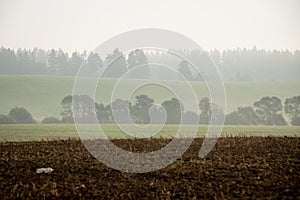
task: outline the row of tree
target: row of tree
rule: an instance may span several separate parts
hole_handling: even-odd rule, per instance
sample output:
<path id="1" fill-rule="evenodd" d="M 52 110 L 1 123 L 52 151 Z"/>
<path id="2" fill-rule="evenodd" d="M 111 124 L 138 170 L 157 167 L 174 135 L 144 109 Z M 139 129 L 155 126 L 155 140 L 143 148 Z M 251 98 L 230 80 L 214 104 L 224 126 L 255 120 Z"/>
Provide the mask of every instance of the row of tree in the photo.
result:
<path id="1" fill-rule="evenodd" d="M 63 122 L 72 123 L 74 114 L 75 114 L 78 122 L 89 122 L 95 114 L 100 123 L 139 123 L 143 124 L 154 123 L 164 123 L 162 116 L 166 115 L 165 123 L 170 124 L 177 124 L 181 123 L 181 119 L 183 119 L 182 123 L 187 124 L 218 124 L 222 123 L 222 119 L 225 117 L 225 125 L 272 125 L 283 126 L 288 124 L 283 116 L 283 110 L 289 118 L 292 125 L 300 125 L 300 95 L 285 99 L 285 104 L 283 108 L 281 101 L 278 97 L 272 97 L 266 96 L 255 102 L 253 106 L 239 107 L 234 111 L 225 116 L 222 110 L 219 106 L 213 103 L 207 98 L 202 98 L 199 103 L 200 115 L 192 111 L 184 111 L 183 105 L 178 99 L 174 98 L 163 102 L 160 106 L 154 105 L 154 100 L 146 95 L 136 95 L 134 104 L 126 100 L 117 99 L 107 106 L 93 102 L 91 98 L 85 95 L 81 95 L 79 96 L 68 96 L 63 99 L 61 103 L 64 111 L 61 113 Z M 95 104 L 96 112 L 93 111 L 93 104 Z M 71 111 L 72 102 L 73 100 L 73 109 L 74 113 Z M 131 117 L 133 121 L 130 120 Z"/>
<path id="2" fill-rule="evenodd" d="M 284 107 L 282 106 L 281 101 L 278 97 L 271 97 L 267 96 L 254 103 L 254 110 L 252 106 L 242 107 L 238 107 L 236 111 L 234 111 L 226 116 L 225 124 L 234 125 L 275 125 L 282 126 L 288 124 L 282 115 L 283 111 L 287 114 L 292 125 L 299 126 L 300 124 L 300 96 L 296 96 L 286 99 Z"/>
<path id="3" fill-rule="evenodd" d="M 65 52 L 60 49 L 47 51 L 45 50 L 36 48 L 32 50 L 22 49 L 15 51 L 12 49 L 1 47 L 0 52 L 0 74 L 37 74 L 60 75 L 76 75 L 78 70 L 82 65 L 84 75 L 93 76 L 98 75 L 104 71 L 105 66 L 111 66 L 105 71 L 104 76 L 109 77 L 119 77 L 132 68 L 137 65 L 146 64 L 148 63 L 147 59 L 143 51 L 139 50 L 132 51 L 127 57 L 127 60 L 122 52 L 116 49 L 110 54 L 108 54 L 104 60 L 96 53 L 84 51 L 83 53 L 73 52 L 70 56 Z M 149 76 L 149 73 L 143 73 L 143 76 Z"/>
<path id="4" fill-rule="evenodd" d="M 75 75 L 81 65 L 84 66 L 83 74 L 95 76 L 105 71 L 103 76 L 108 77 L 118 77 L 140 65 L 144 65 L 143 68 L 135 70 L 129 74 L 127 78 L 149 78 L 169 80 L 179 80 L 178 75 L 170 73 L 164 73 L 165 69 L 161 67 L 157 71 L 151 66 L 149 70 L 148 63 L 160 63 L 177 69 L 187 80 L 202 81 L 202 76 L 211 77 L 210 70 L 213 65 L 210 59 L 211 58 L 221 71 L 222 76 L 225 81 L 261 81 L 284 80 L 300 80 L 299 74 L 300 72 L 300 51 L 279 51 L 275 50 L 271 51 L 259 50 L 255 48 L 249 49 L 230 49 L 222 51 L 214 50 L 207 52 L 208 53 L 195 50 L 172 50 L 173 53 L 160 51 L 143 51 L 139 49 L 132 51 L 125 55 L 120 50 L 116 49 L 111 53 L 102 58 L 96 53 L 84 51 L 83 53 L 74 52 L 70 55 L 62 50 L 47 50 L 35 48 L 33 50 L 21 49 L 15 50 L 8 48 L 0 47 L 0 74 L 36 74 L 59 75 Z M 177 53 L 182 55 L 199 67 L 200 72 L 193 70 L 193 67 L 181 58 L 175 55 Z"/>
<path id="5" fill-rule="evenodd" d="M 74 123 L 74 116 L 77 122 L 84 123 L 96 123 L 95 118 L 101 123 L 132 123 L 147 124 L 151 123 L 158 124 L 164 123 L 171 124 L 177 124 L 181 123 L 186 124 L 217 124 L 222 123 L 222 119 L 225 117 L 225 125 L 270 125 L 283 126 L 288 124 L 282 115 L 284 110 L 290 120 L 292 125 L 300 126 L 300 95 L 285 99 L 284 109 L 282 105 L 281 100 L 277 97 L 271 97 L 267 96 L 262 98 L 254 103 L 254 107 L 249 106 L 245 107 L 240 107 L 235 111 L 225 116 L 222 110 L 219 106 L 209 101 L 209 98 L 202 98 L 199 103 L 200 115 L 191 111 L 185 111 L 182 104 L 178 99 L 174 98 L 165 101 L 160 105 L 154 105 L 154 100 L 146 95 L 136 95 L 134 105 L 130 101 L 118 99 L 106 106 L 101 103 L 96 103 L 88 95 L 78 95 L 72 96 L 70 95 L 63 98 L 61 105 L 62 105 L 61 120 L 54 117 L 47 117 L 43 119 L 42 123 Z M 6 124 L 15 123 L 36 123 L 31 114 L 25 109 L 16 107 L 11 110 L 8 115 L 0 115 L 0 123 Z"/>

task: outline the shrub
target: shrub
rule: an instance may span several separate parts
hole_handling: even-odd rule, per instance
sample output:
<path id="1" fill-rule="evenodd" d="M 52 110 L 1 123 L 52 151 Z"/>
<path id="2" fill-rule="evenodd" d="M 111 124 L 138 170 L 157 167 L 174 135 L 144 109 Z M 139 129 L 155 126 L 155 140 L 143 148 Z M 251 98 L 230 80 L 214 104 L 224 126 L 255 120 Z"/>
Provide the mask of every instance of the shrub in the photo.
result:
<path id="1" fill-rule="evenodd" d="M 291 123 L 293 126 L 300 126 L 300 116 L 295 116 L 297 117 L 292 118 Z"/>
<path id="2" fill-rule="evenodd" d="M 255 112 L 253 108 L 249 106 L 245 107 L 238 107 L 237 110 L 227 115 L 225 120 L 225 124 L 228 125 L 258 125 L 259 121 L 258 117 Z"/>
<path id="3" fill-rule="evenodd" d="M 10 117 L 18 124 L 27 124 L 36 123 L 36 122 L 33 118 L 30 112 L 29 112 L 24 108 L 20 108 L 16 107 L 12 109 L 11 109 L 9 113 L 9 117 Z"/>
<path id="4" fill-rule="evenodd" d="M 42 121 L 41 123 L 44 124 L 50 124 L 61 123 L 61 122 L 58 118 L 54 117 L 45 117 Z"/>
<path id="5" fill-rule="evenodd" d="M 285 111 L 288 115 L 291 121 L 291 124 L 295 126 L 299 126 L 300 124 L 300 94 L 299 96 L 295 96 L 290 98 L 288 98 L 285 100 L 285 104 L 284 109 Z"/>
<path id="6" fill-rule="evenodd" d="M 0 124 L 15 124 L 16 123 L 10 116 L 4 115 L 0 115 Z"/>
<path id="7" fill-rule="evenodd" d="M 73 117 L 65 116 L 63 118 L 62 116 L 61 122 L 64 123 L 74 123 L 74 121 Z"/>

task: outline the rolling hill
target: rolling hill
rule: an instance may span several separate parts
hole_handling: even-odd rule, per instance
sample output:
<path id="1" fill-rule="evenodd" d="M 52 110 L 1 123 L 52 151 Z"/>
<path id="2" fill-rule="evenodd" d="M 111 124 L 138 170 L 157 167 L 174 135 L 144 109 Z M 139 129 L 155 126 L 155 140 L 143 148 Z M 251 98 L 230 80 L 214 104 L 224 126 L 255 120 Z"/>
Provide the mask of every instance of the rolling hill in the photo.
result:
<path id="1" fill-rule="evenodd" d="M 25 107 L 33 114 L 34 118 L 40 121 L 44 116 L 59 116 L 61 109 L 60 103 L 63 97 L 67 95 L 72 94 L 72 90 L 74 81 L 74 77 L 54 76 L 13 75 L 0 75 L 0 90 L 1 94 L 0 103 L 0 114 L 7 114 L 11 108 L 18 106 L 19 107 Z M 227 112 L 230 112 L 239 106 L 252 105 L 257 100 L 264 96 L 278 96 L 282 101 L 284 103 L 285 98 L 297 95 L 300 95 L 300 82 L 227 82 L 225 86 L 227 98 Z M 172 93 L 160 87 L 152 86 L 144 86 L 132 94 L 132 99 L 138 94 L 146 94 L 154 99 L 156 103 L 160 103 L 173 97 Z M 110 101 L 110 95 L 116 81 L 115 79 L 105 79 L 101 84 L 101 89 L 97 89 L 96 96 L 97 102 L 101 102 L 107 105 Z M 196 94 L 199 98 L 208 96 L 208 93 L 204 83 L 198 82 L 193 82 L 192 85 L 196 92 Z M 122 85 L 129 88 L 134 84 L 136 84 L 136 80 L 123 80 Z M 177 87 L 181 87 L 182 83 L 177 81 L 171 82 Z M 90 78 L 86 78 L 86 82 L 90 82 Z"/>

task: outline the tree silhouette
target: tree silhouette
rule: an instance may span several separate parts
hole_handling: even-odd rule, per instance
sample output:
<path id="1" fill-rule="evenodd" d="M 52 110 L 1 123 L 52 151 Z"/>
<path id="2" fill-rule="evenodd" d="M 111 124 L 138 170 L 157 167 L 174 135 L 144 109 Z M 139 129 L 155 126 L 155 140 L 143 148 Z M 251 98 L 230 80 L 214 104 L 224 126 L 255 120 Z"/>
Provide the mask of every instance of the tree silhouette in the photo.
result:
<path id="1" fill-rule="evenodd" d="M 181 75 L 181 77 L 179 74 L 179 79 L 182 80 L 182 76 L 186 78 L 186 79 L 191 81 L 192 79 L 193 81 L 193 76 L 189 68 L 188 63 L 187 61 L 183 60 L 183 62 L 182 60 L 178 66 L 179 67 L 178 70 Z"/>
<path id="2" fill-rule="evenodd" d="M 287 125 L 287 124 L 282 115 L 282 107 L 281 100 L 277 97 L 271 97 L 267 96 L 265 97 L 264 97 L 258 101 L 257 100 L 254 104 L 255 111 L 259 119 L 260 123 L 264 124 L 265 125 Z"/>
<path id="3" fill-rule="evenodd" d="M 205 97 L 201 99 L 199 103 L 199 107 L 201 112 L 200 115 L 200 123 L 203 124 L 208 124 L 210 120 L 211 116 L 210 102 L 208 98 L 206 97 Z"/>
<path id="4" fill-rule="evenodd" d="M 199 115 L 198 117 L 197 113 L 191 111 L 187 111 L 184 113 L 183 120 L 183 124 L 199 124 Z"/>
<path id="5" fill-rule="evenodd" d="M 156 105 L 152 105 L 152 106 L 150 110 L 151 123 L 154 124 L 164 124 L 166 119 L 164 118 L 166 117 L 165 114 L 167 113 L 164 113 L 164 109 L 160 106 Z"/>
<path id="6" fill-rule="evenodd" d="M 231 113 L 226 116 L 225 124 L 230 125 L 258 125 L 259 123 L 259 119 L 255 112 L 253 108 L 249 106 L 245 107 L 238 107 L 237 111 L 235 111 Z"/>
<path id="7" fill-rule="evenodd" d="M 62 118 L 62 122 L 67 123 L 73 123 L 75 118 L 77 122 L 84 123 L 95 123 L 96 121 L 94 120 L 96 117 L 96 106 L 94 101 L 89 96 L 85 95 L 75 95 L 73 96 L 69 95 L 65 97 L 64 97 L 61 103 L 63 110 L 61 113 Z"/>
<path id="8" fill-rule="evenodd" d="M 150 74 L 149 69 L 148 62 L 147 58 L 142 50 L 138 49 L 133 51 L 132 51 L 129 53 L 127 61 L 128 65 L 128 70 L 131 70 L 129 76 L 131 78 L 138 78 L 140 79 L 149 78 Z"/>
<path id="9" fill-rule="evenodd" d="M 81 55 L 77 52 L 73 52 L 71 58 L 69 60 L 68 67 L 66 69 L 64 74 L 67 75 L 76 75 L 77 72 L 82 64 L 84 60 L 84 59 L 83 55 Z"/>
<path id="10" fill-rule="evenodd" d="M 122 52 L 121 52 L 118 48 L 114 50 L 112 54 L 108 54 L 105 60 L 105 64 L 106 68 L 103 76 L 108 77 L 120 77 L 126 73 L 127 69 L 127 67 L 126 60 Z"/>
<path id="11" fill-rule="evenodd" d="M 55 75 L 62 74 L 66 71 L 68 64 L 68 55 L 66 54 L 61 50 L 56 51 L 53 49 L 52 49 L 49 55 L 48 60 L 48 67 L 47 72 L 51 74 L 57 74 Z"/>
<path id="12" fill-rule="evenodd" d="M 224 113 L 222 109 L 216 104 L 211 102 L 210 101 L 207 97 L 205 97 L 201 99 L 199 103 L 199 107 L 201 112 L 200 115 L 200 124 L 209 124 L 210 122 L 213 124 L 221 124 L 224 117 Z"/>
<path id="13" fill-rule="evenodd" d="M 29 124 L 36 123 L 36 122 L 33 118 L 30 112 L 25 109 L 25 108 L 16 107 L 12 109 L 11 109 L 8 116 L 14 120 L 17 124 Z"/>
<path id="14" fill-rule="evenodd" d="M 96 111 L 98 122 L 101 123 L 105 124 L 106 123 L 110 123 L 114 122 L 112 120 L 112 116 L 111 109 L 110 105 L 105 106 L 101 103 L 96 103 Z"/>
<path id="15" fill-rule="evenodd" d="M 85 74 L 92 76 L 97 76 L 97 73 L 98 75 L 100 70 L 103 66 L 103 62 L 98 54 L 96 53 L 91 52 L 88 57 L 87 59 L 86 68 L 85 66 L 86 71 L 85 69 Z"/>
<path id="16" fill-rule="evenodd" d="M 61 122 L 58 118 L 54 117 L 46 117 L 40 122 L 43 124 L 54 124 L 61 123 Z"/>
<path id="17" fill-rule="evenodd" d="M 0 50 L 0 72 L 4 74 L 16 73 L 16 74 L 20 73 L 18 72 L 17 61 L 17 57 L 14 51 L 8 48 L 8 49 L 1 47 Z"/>
<path id="18" fill-rule="evenodd" d="M 113 120 L 118 123 L 130 123 L 130 116 L 131 104 L 128 100 L 116 99 L 115 101 L 111 103 L 111 109 L 113 117 Z M 117 118 L 117 122 L 116 120 Z"/>
<path id="19" fill-rule="evenodd" d="M 63 111 L 60 113 L 62 117 L 62 120 L 61 121 L 65 123 L 72 123 L 74 122 L 72 110 L 72 97 L 73 96 L 69 95 L 67 96 L 66 96 L 62 99 L 61 104 Z"/>
<path id="20" fill-rule="evenodd" d="M 15 124 L 16 123 L 14 119 L 13 119 L 9 116 L 0 114 L 0 124 Z"/>
<path id="21" fill-rule="evenodd" d="M 295 97 L 288 98 L 285 100 L 285 104 L 284 109 L 286 114 L 287 113 L 291 121 L 291 124 L 297 126 L 299 126 L 300 124 L 300 96 L 293 96 Z"/>
<path id="22" fill-rule="evenodd" d="M 154 102 L 154 100 L 146 95 L 144 95 L 143 94 L 135 97 L 135 103 L 132 107 L 131 112 L 132 117 L 133 117 L 135 122 L 137 123 L 148 124 L 151 122 L 151 117 L 150 119 L 149 113 L 150 109 Z"/>
<path id="23" fill-rule="evenodd" d="M 223 120 L 225 115 L 222 109 L 218 105 L 214 103 L 210 103 L 211 115 L 211 123 L 214 124 L 220 125 L 224 122 L 221 120 Z"/>
<path id="24" fill-rule="evenodd" d="M 171 98 L 173 99 L 165 101 L 161 104 L 165 109 L 167 114 L 167 118 L 166 123 L 169 124 L 179 124 L 181 121 L 181 117 L 184 110 L 182 103 L 177 99 L 175 98 Z"/>

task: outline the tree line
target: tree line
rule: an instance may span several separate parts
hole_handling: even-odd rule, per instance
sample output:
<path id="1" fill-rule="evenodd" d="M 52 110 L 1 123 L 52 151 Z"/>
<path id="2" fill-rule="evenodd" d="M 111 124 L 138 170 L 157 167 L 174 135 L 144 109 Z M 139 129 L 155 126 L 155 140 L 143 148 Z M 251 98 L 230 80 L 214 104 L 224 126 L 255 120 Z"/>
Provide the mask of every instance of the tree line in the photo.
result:
<path id="1" fill-rule="evenodd" d="M 60 49 L 47 51 L 43 49 L 34 48 L 33 50 L 21 49 L 14 51 L 13 49 L 1 47 L 0 52 L 0 74 L 34 74 L 57 75 L 68 75 L 75 76 L 80 67 L 84 68 L 82 74 L 89 76 L 96 76 L 103 72 L 106 64 L 111 66 L 103 74 L 104 77 L 119 77 L 136 65 L 147 64 L 147 59 L 143 51 L 139 50 L 136 50 L 130 53 L 126 59 L 123 54 L 119 49 L 115 49 L 111 54 L 108 54 L 104 60 L 96 53 L 85 51 L 81 53 L 77 52 L 73 52 L 70 56 L 65 52 Z M 147 73 L 143 73 L 142 76 L 147 77 Z"/>
<path id="2" fill-rule="evenodd" d="M 84 74 L 88 76 L 96 76 L 105 71 L 103 77 L 119 77 L 124 73 L 134 68 L 135 66 L 144 65 L 143 69 L 135 70 L 128 78 L 153 78 L 158 79 L 177 80 L 181 78 L 171 73 L 164 73 L 164 69 L 154 70 L 148 67 L 147 63 L 161 63 L 175 68 L 187 79 L 193 81 L 202 81 L 202 76 L 213 77 L 209 70 L 205 70 L 205 67 L 201 70 L 202 75 L 196 72 L 188 62 L 169 53 L 156 51 L 145 51 L 138 49 L 130 52 L 126 55 L 117 48 L 111 53 L 102 58 L 96 53 L 84 51 L 80 53 L 75 51 L 69 55 L 69 54 L 60 49 L 56 50 L 55 49 L 47 50 L 37 48 L 31 49 L 20 49 L 16 50 L 8 48 L 0 47 L 0 74 L 34 74 L 57 75 L 64 75 L 75 76 L 80 66 L 84 66 Z M 273 50 L 272 51 L 260 50 L 254 47 L 251 49 L 228 49 L 221 52 L 217 50 L 212 50 L 208 52 L 203 52 L 195 50 L 171 50 L 183 55 L 197 66 L 201 66 L 212 67 L 212 63 L 209 58 L 218 66 L 225 81 L 251 81 L 300 80 L 299 74 L 300 72 L 300 51 L 297 50 L 293 52 L 287 50 L 283 51 Z M 112 67 L 106 68 L 109 64 Z"/>
<path id="3" fill-rule="evenodd" d="M 266 96 L 255 102 L 253 106 L 239 107 L 234 111 L 226 115 L 218 105 L 213 103 L 206 97 L 201 99 L 199 103 L 200 115 L 192 111 L 185 111 L 183 105 L 178 99 L 174 98 L 165 101 L 159 105 L 155 105 L 153 99 L 146 95 L 139 95 L 135 97 L 135 101 L 131 102 L 127 100 L 117 99 L 108 105 L 96 102 L 87 95 L 68 95 L 63 98 L 61 102 L 62 111 L 61 114 L 61 119 L 54 117 L 47 117 L 42 120 L 42 123 L 74 123 L 74 116 L 77 122 L 82 123 L 96 123 L 92 119 L 97 119 L 99 123 L 103 124 L 118 123 L 159 124 L 164 122 L 168 124 L 219 124 L 225 116 L 225 124 L 226 125 L 256 125 L 283 126 L 288 124 L 283 115 L 284 112 L 288 117 L 291 125 L 300 126 L 300 96 L 296 96 L 286 99 L 283 107 L 280 98 L 273 96 Z M 0 123 L 4 124 L 23 123 L 36 123 L 31 114 L 24 108 L 20 108 L 16 107 L 11 110 L 8 115 L 0 115 Z"/>

